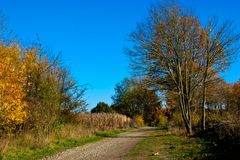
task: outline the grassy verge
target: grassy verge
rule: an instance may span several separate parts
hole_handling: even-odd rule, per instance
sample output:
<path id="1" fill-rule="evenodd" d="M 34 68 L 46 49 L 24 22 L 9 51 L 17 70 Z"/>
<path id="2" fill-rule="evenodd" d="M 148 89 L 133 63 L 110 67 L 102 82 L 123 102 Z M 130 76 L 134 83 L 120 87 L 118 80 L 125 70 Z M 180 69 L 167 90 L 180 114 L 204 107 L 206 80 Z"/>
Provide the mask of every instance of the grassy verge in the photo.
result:
<path id="1" fill-rule="evenodd" d="M 216 145 L 212 143 L 198 138 L 190 138 L 182 136 L 176 136 L 165 130 L 158 130 L 158 131 L 139 143 L 131 150 L 130 151 L 126 158 L 127 160 L 131 159 L 133 160 L 138 159 L 145 160 L 143 159 L 152 160 L 162 159 L 160 160 L 169 159 L 177 159 L 181 160 L 192 159 L 220 159 L 217 157 L 221 157 L 221 154 L 215 150 L 214 151 L 215 146 Z"/>
<path id="2" fill-rule="evenodd" d="M 59 152 L 75 147 L 89 143 L 95 142 L 104 138 L 104 137 L 108 137 L 115 136 L 121 132 L 126 131 L 124 130 L 116 130 L 114 131 L 108 131 L 98 132 L 96 135 L 83 137 L 76 139 L 73 138 L 69 139 L 60 139 L 57 141 L 41 148 L 17 148 L 9 150 L 5 155 L 0 157 L 0 159 L 5 160 L 33 160 L 42 158 L 46 156 L 55 154 L 55 153 Z"/>

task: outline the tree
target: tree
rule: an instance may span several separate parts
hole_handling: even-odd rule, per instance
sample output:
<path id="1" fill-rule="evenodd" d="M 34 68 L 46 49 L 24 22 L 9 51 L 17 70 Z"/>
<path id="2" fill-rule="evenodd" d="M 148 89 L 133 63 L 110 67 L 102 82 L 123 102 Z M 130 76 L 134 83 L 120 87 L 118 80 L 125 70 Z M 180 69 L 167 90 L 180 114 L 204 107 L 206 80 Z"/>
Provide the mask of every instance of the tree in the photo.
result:
<path id="1" fill-rule="evenodd" d="M 229 28 L 225 24 L 220 27 L 204 27 L 197 18 L 192 15 L 187 11 L 175 4 L 171 5 L 159 6 L 153 7 L 150 14 L 150 18 L 145 23 L 139 24 L 137 30 L 131 34 L 131 39 L 133 43 L 133 47 L 127 51 L 131 61 L 131 66 L 135 74 L 148 79 L 151 83 L 156 84 L 163 90 L 170 92 L 175 92 L 178 96 L 178 103 L 186 129 L 188 134 L 192 135 L 192 124 L 191 120 L 192 112 L 192 102 L 195 91 L 202 85 L 205 91 L 206 80 L 209 80 L 219 72 L 218 68 L 226 66 L 226 63 L 222 62 L 220 57 L 224 54 L 225 59 L 222 61 L 225 62 L 230 58 L 230 53 L 233 42 L 238 39 L 239 35 L 232 35 Z M 209 69 L 213 71 L 210 77 Z M 208 33 L 209 29 L 210 28 L 211 34 Z M 224 35 L 229 35 L 226 37 L 222 36 Z M 214 47 L 214 51 L 210 50 Z"/>
<path id="2" fill-rule="evenodd" d="M 16 41 L 15 36 L 12 31 L 7 28 L 6 25 L 6 19 L 7 19 L 4 15 L 0 13 L 0 45 L 6 45 L 8 46 L 14 44 L 12 43 Z"/>
<path id="3" fill-rule="evenodd" d="M 91 110 L 91 113 L 111 113 L 112 111 L 108 104 L 107 104 L 103 102 L 99 102 L 96 107 Z"/>
<path id="4" fill-rule="evenodd" d="M 24 62 L 26 66 L 26 84 L 24 90 L 26 94 L 25 98 L 28 104 L 28 110 L 29 116 L 28 123 L 25 125 L 29 128 L 33 128 L 41 130 L 48 131 L 48 128 L 52 125 L 59 119 L 60 115 L 60 95 L 58 89 L 57 78 L 58 68 L 57 64 L 51 62 L 47 56 L 45 51 L 43 51 L 41 47 L 35 47 L 31 49 L 25 49 L 25 60 Z"/>
<path id="5" fill-rule="evenodd" d="M 42 130 L 42 128 L 46 128 L 46 131 L 60 119 L 65 121 L 72 120 L 74 113 L 83 111 L 86 105 L 86 103 L 83 97 L 87 88 L 80 86 L 78 86 L 71 76 L 68 70 L 64 67 L 59 65 L 59 58 L 50 58 L 49 51 L 42 48 L 41 45 L 35 45 L 35 47 L 31 49 L 25 49 L 25 57 L 26 71 L 27 75 L 26 77 L 27 83 L 24 88 L 26 93 L 26 99 L 29 105 L 28 110 L 30 117 L 27 124 L 28 128 L 38 128 Z"/>
<path id="6" fill-rule="evenodd" d="M 58 86 L 60 93 L 60 100 L 61 112 L 63 116 L 69 115 L 70 113 L 77 112 L 81 112 L 86 110 L 86 106 L 87 106 L 86 102 L 83 98 L 83 97 L 85 94 L 87 89 L 86 86 L 82 85 L 83 86 L 78 86 L 71 76 L 68 69 L 63 67 L 59 69 L 58 80 Z"/>
<path id="7" fill-rule="evenodd" d="M 221 25 L 220 26 L 216 20 L 210 20 L 204 30 L 202 37 L 203 41 L 202 40 L 202 45 L 200 49 L 203 60 L 203 80 L 202 78 L 203 84 L 202 83 L 203 87 L 202 110 L 202 128 L 204 131 L 206 127 L 205 124 L 205 111 L 207 100 L 206 102 L 207 94 L 207 87 L 215 82 L 216 84 L 218 79 L 218 78 L 217 74 L 222 71 L 223 71 L 230 65 L 232 61 L 235 56 L 235 54 L 239 49 L 240 48 L 236 46 L 236 42 L 238 42 L 240 37 L 240 34 L 237 34 L 233 32 L 233 28 L 231 24 L 229 23 L 225 23 Z"/>
<path id="8" fill-rule="evenodd" d="M 129 116 L 129 117 L 133 117 L 138 115 L 143 117 L 145 122 L 149 124 L 154 121 L 154 114 L 157 110 L 161 108 L 161 103 L 160 99 L 156 93 L 156 91 L 147 87 L 144 83 L 134 80 L 124 79 L 121 83 L 117 84 L 115 88 L 115 95 L 111 98 L 113 98 L 113 104 L 111 108 L 115 111 L 122 114 Z"/>
<path id="9" fill-rule="evenodd" d="M 25 73 L 26 67 L 22 62 L 22 60 L 20 54 L 20 50 L 17 44 L 10 46 L 0 45 L 0 132 L 9 132 L 15 129 L 19 125 L 23 123 L 27 120 L 27 114 L 26 110 L 27 104 L 25 100 L 25 93 L 23 92 L 23 88 L 25 84 Z"/>
<path id="10" fill-rule="evenodd" d="M 224 110 L 226 110 L 227 103 L 228 87 L 227 83 L 222 79 L 218 79 L 218 81 L 215 81 L 214 84 L 209 84 L 208 82 L 207 88 L 207 92 L 208 90 L 206 97 L 206 106 L 209 110 L 213 110 L 220 111 L 221 114 Z"/>
<path id="11" fill-rule="evenodd" d="M 14 39 L 12 34 L 4 25 L 4 19 L 0 18 L 0 135 L 4 132 L 11 132 L 18 128 L 25 129 L 37 130 L 37 132 L 49 132 L 57 122 L 69 122 L 70 118 L 75 118 L 78 112 L 85 111 L 86 102 L 83 98 L 86 91 L 86 86 L 77 85 L 67 68 L 60 64 L 59 56 L 51 57 L 49 50 L 43 48 L 40 43 L 36 43 L 31 47 L 19 47 L 22 45 Z"/>
<path id="12" fill-rule="evenodd" d="M 231 113 L 235 113 L 240 114 L 240 81 L 237 82 L 229 85 L 228 89 L 227 98 L 227 103 L 226 107 L 227 111 L 229 111 Z"/>

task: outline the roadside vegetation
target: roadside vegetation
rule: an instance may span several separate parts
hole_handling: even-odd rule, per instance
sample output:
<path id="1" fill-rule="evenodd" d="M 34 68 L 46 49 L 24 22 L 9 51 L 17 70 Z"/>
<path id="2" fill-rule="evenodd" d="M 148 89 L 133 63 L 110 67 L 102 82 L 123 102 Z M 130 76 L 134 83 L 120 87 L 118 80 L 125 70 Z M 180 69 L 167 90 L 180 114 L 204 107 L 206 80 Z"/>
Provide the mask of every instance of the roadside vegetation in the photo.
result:
<path id="1" fill-rule="evenodd" d="M 209 141 L 206 141 L 202 139 L 194 137 L 189 138 L 189 137 L 182 135 L 177 135 L 172 132 L 165 130 L 161 129 L 144 140 L 138 144 L 132 149 L 130 151 L 126 157 L 125 158 L 125 159 L 130 160 L 130 159 L 135 160 L 133 159 L 152 160 L 159 159 L 163 160 L 174 159 L 178 160 L 193 159 L 220 159 L 231 158 L 227 156 L 216 147 L 216 144 Z M 230 156 L 233 157 L 233 155 Z"/>
<path id="2" fill-rule="evenodd" d="M 90 114 L 86 109 L 87 105 L 84 96 L 87 90 L 87 86 L 78 84 L 69 71 L 68 67 L 64 66 L 58 55 L 53 53 L 37 41 L 28 46 L 23 46 L 4 25 L 4 20 L 0 24 L 0 159 L 35 159 L 73 147 L 98 140 L 104 137 L 115 135 L 122 129 L 130 127 L 137 127 L 147 125 L 162 128 L 137 145 L 128 155 L 128 159 L 218 159 L 237 155 L 240 145 L 240 81 L 229 84 L 219 76 L 230 66 L 233 61 L 239 60 L 239 46 L 240 34 L 236 32 L 232 24 L 211 18 L 206 22 L 202 22 L 192 13 L 175 2 L 157 4 L 151 8 L 149 15 L 136 29 L 130 36 L 131 44 L 126 53 L 130 60 L 131 71 L 133 76 L 125 79 L 115 85 L 115 93 L 112 97 L 113 104 L 109 105 L 103 102 L 99 102 L 96 107 L 92 109 Z"/>
<path id="3" fill-rule="evenodd" d="M 67 123 L 55 126 L 46 134 L 44 131 L 38 131 L 37 133 L 30 130 L 20 131 L 14 134 L 3 135 L 0 140 L 1 142 L 0 146 L 2 155 L 1 155 L 0 159 L 4 159 L 8 160 L 15 159 L 38 159 L 71 148 L 88 143 L 93 142 L 100 140 L 105 137 L 110 137 L 115 135 L 123 131 L 130 126 L 130 119 L 125 116 L 118 114 L 110 114 L 100 113 L 98 114 L 80 114 L 76 116 L 75 122 Z"/>
<path id="4" fill-rule="evenodd" d="M 239 45 L 240 35 L 231 23 L 225 22 L 209 17 L 207 21 L 201 21 L 194 13 L 183 7 L 176 2 L 164 2 L 153 6 L 150 10 L 149 15 L 145 20 L 138 24 L 136 29 L 130 36 L 133 46 L 127 49 L 127 54 L 131 62 L 130 64 L 134 78 L 141 82 L 138 85 L 147 87 L 147 89 L 156 93 L 161 93 L 163 105 L 153 112 L 154 117 L 158 117 L 158 123 L 154 124 L 170 129 L 176 128 L 180 132 L 185 129 L 184 134 L 189 137 L 196 136 L 207 142 L 210 141 L 221 148 L 230 148 L 234 151 L 239 149 L 240 144 L 239 140 L 240 136 L 239 131 L 240 125 L 239 94 L 240 82 L 229 84 L 219 76 L 229 67 L 233 61 L 239 60 Z M 198 157 L 195 159 L 203 159 L 206 157 Z M 190 158 L 194 159 L 194 154 Z"/>
<path id="5" fill-rule="evenodd" d="M 64 66 L 59 57 L 46 48 L 39 42 L 35 42 L 28 46 L 23 46 L 4 25 L 3 19 L 0 24 L 0 159 L 36 159 L 69 148 L 86 143 L 98 140 L 105 136 L 114 134 L 118 130 L 129 127 L 131 120 L 126 116 L 115 113 L 109 114 L 104 113 L 94 114 L 88 113 L 86 107 L 87 105 L 84 96 L 88 86 L 78 84 L 72 77 L 68 68 Z M 101 131 L 107 131 L 102 134 Z"/>
<path id="6" fill-rule="evenodd" d="M 92 143 L 100 140 L 106 137 L 109 137 L 117 135 L 119 133 L 125 130 L 115 130 L 113 131 L 101 131 L 94 133 L 90 134 L 90 133 L 85 134 L 85 135 L 81 133 L 81 135 L 68 137 L 53 137 L 54 134 L 50 135 L 51 137 L 52 135 L 51 140 L 48 139 L 49 143 L 42 146 L 41 147 L 36 145 L 36 143 L 34 147 L 31 143 L 32 139 L 25 139 L 20 137 L 9 140 L 13 145 L 8 147 L 8 152 L 1 157 L 1 159 L 6 160 L 20 159 L 23 160 L 34 160 L 43 158 L 65 150 L 68 149 L 80 146 L 88 143 Z M 72 128 L 76 129 L 76 126 Z M 56 135 L 59 133 L 55 133 Z M 29 140 L 29 142 L 25 141 Z"/>
<path id="7" fill-rule="evenodd" d="M 133 77 L 130 79 L 125 79 L 116 86 L 113 101 L 112 110 L 119 113 L 127 115 L 132 118 L 136 117 L 141 117 L 145 124 L 165 128 L 171 131 L 178 132 L 186 136 L 191 137 L 196 136 L 207 143 L 216 144 L 220 149 L 229 148 L 234 151 L 239 149 L 240 108 L 239 97 L 240 81 L 230 84 L 219 76 L 230 66 L 233 61 L 239 60 L 239 46 L 240 34 L 236 31 L 231 23 L 221 21 L 211 17 L 205 22 L 201 22 L 197 16 L 187 9 L 182 7 L 176 2 L 167 2 L 165 3 L 158 3 L 150 9 L 149 15 L 145 20 L 138 24 L 136 30 L 129 36 L 133 46 L 125 50 L 130 60 L 130 65 Z M 202 159 L 210 157 L 198 157 L 195 159 Z"/>

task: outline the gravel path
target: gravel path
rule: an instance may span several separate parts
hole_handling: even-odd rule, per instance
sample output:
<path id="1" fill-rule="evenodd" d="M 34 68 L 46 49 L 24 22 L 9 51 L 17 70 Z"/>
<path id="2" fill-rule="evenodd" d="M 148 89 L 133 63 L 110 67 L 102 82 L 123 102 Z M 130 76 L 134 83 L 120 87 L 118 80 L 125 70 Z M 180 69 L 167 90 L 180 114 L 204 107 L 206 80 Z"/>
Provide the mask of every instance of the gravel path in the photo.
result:
<path id="1" fill-rule="evenodd" d="M 149 127 L 146 127 L 132 131 L 122 133 L 115 137 L 107 138 L 104 139 L 95 143 L 88 144 L 72 149 L 67 150 L 58 154 L 44 159 L 45 160 L 119 160 L 124 158 L 124 157 L 132 147 L 134 147 L 137 143 L 145 138 L 151 133 L 155 130 L 155 128 Z"/>

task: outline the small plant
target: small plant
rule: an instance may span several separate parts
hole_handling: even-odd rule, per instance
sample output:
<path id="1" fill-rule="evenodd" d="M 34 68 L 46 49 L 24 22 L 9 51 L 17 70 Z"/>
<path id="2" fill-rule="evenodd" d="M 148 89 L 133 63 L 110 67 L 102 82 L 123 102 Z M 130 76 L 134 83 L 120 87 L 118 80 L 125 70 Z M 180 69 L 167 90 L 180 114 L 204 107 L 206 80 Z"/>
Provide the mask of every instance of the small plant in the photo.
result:
<path id="1" fill-rule="evenodd" d="M 141 127 L 144 126 L 144 121 L 143 116 L 138 115 L 136 116 L 135 117 L 134 115 L 133 120 L 136 124 L 136 125 Z"/>
<path id="2" fill-rule="evenodd" d="M 168 121 L 167 117 L 163 114 L 159 115 L 159 122 L 158 126 L 161 128 L 166 128 L 168 123 Z"/>
<path id="3" fill-rule="evenodd" d="M 181 113 L 177 112 L 175 112 L 174 114 L 173 112 L 172 118 L 173 116 L 173 121 L 174 125 L 180 127 L 178 128 L 182 128 L 184 124 L 183 121 Z"/>

